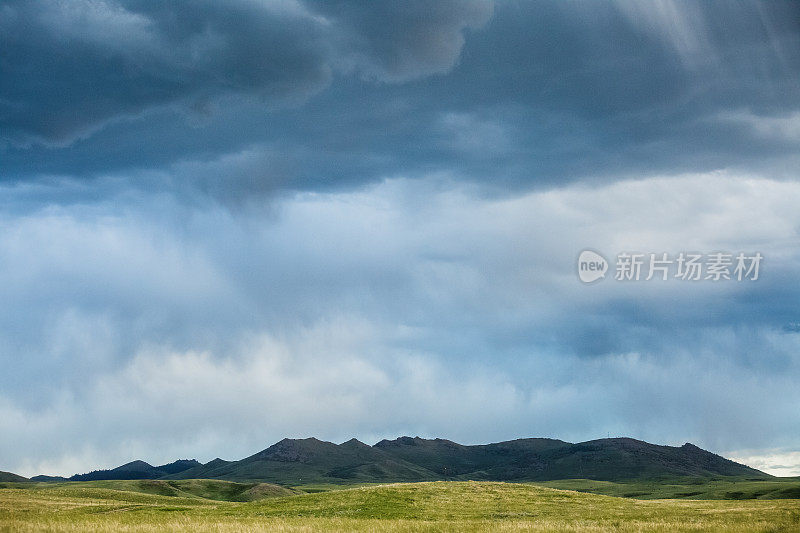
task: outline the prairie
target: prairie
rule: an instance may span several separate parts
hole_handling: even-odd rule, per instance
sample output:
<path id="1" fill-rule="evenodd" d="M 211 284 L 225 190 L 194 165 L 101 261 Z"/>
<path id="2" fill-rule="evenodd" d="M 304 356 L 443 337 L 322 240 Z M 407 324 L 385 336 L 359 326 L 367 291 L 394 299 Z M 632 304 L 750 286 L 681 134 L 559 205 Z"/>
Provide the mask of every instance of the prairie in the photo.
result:
<path id="1" fill-rule="evenodd" d="M 184 531 L 230 532 L 237 531 L 360 531 L 391 532 L 414 531 L 632 531 L 790 532 L 800 530 L 800 499 L 705 500 L 681 499 L 644 500 L 578 492 L 534 485 L 497 482 L 426 482 L 366 486 L 310 493 L 262 484 L 253 485 L 190 480 L 167 482 L 124 482 L 44 484 L 4 484 L 0 491 L 0 531 L 37 531 L 60 532 L 91 531 L 126 532 Z M 256 492 L 255 501 L 228 501 L 224 498 L 247 500 L 246 491 Z"/>

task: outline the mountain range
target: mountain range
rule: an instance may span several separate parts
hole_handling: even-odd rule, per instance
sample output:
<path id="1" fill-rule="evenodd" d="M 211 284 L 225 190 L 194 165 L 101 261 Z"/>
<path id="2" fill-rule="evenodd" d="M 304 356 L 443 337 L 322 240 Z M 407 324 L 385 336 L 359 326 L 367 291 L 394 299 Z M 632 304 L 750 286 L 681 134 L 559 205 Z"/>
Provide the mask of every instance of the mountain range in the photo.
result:
<path id="1" fill-rule="evenodd" d="M 314 438 L 300 439 L 285 439 L 253 455 L 237 461 L 226 461 L 218 458 L 204 464 L 194 460 L 180 460 L 160 466 L 153 466 L 143 461 L 134 461 L 110 470 L 99 470 L 70 477 L 73 481 L 113 479 L 216 479 L 232 481 L 255 481 L 282 484 L 394 482 L 441 480 L 532 481 L 580 478 L 613 481 L 683 477 L 735 476 L 762 479 L 772 477 L 763 472 L 732 461 L 688 443 L 678 447 L 657 445 L 629 438 L 614 438 L 575 443 L 543 438 L 530 438 L 483 445 L 463 445 L 444 439 L 424 439 L 417 437 L 402 437 L 392 440 L 383 440 L 372 446 L 353 439 L 339 445 Z M 35 476 L 32 481 L 56 481 L 65 479 L 51 476 Z"/>

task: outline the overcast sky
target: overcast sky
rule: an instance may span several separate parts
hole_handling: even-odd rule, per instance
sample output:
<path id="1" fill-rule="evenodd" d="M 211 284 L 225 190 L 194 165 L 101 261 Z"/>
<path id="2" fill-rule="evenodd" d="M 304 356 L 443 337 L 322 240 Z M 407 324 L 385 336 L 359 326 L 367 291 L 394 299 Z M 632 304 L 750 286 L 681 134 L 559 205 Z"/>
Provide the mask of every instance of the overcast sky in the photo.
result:
<path id="1" fill-rule="evenodd" d="M 752 3 L 617 0 L 604 2 L 300 0 L 72 0 L 1 0 L 0 16 L 0 469 L 24 474 L 72 474 L 140 459 L 156 464 L 184 457 L 239 459 L 288 436 L 373 442 L 408 434 L 479 443 L 534 436 L 577 441 L 624 435 L 666 445 L 690 442 L 782 475 L 800 475 L 800 44 L 800 4 L 790 1 Z M 763 254 L 758 280 L 615 281 L 613 260 L 622 252 Z M 575 260 L 584 248 L 601 252 L 612 263 L 605 280 L 581 284 Z"/>

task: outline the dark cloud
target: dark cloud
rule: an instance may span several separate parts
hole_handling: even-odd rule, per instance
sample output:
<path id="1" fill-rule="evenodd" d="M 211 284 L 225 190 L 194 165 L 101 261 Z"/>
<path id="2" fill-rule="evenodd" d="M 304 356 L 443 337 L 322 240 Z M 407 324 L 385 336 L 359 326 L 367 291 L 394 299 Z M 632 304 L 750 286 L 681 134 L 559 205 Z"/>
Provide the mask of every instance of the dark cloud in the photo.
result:
<path id="1" fill-rule="evenodd" d="M 331 19 L 341 30 L 336 37 L 336 41 L 341 50 L 339 61 L 344 65 L 360 71 L 365 77 L 378 80 L 405 81 L 433 74 L 443 74 L 449 71 L 456 63 L 465 40 L 463 33 L 465 28 L 479 28 L 489 20 L 493 10 L 493 2 L 489 0 L 447 0 L 436 2 L 413 0 L 402 2 L 377 2 L 369 0 L 312 0 L 307 3 L 316 11 Z"/>
<path id="2" fill-rule="evenodd" d="M 200 173 L 196 188 L 242 198 L 276 190 L 312 190 L 356 186 L 388 176 L 449 173 L 499 191 L 556 186 L 570 181 L 730 168 L 790 177 L 798 162 L 800 39 L 796 2 L 742 4 L 665 2 L 652 11 L 627 1 L 588 4 L 555 2 L 507 2 L 497 6 L 493 18 L 487 2 L 311 2 L 281 9 L 251 2 L 183 4 L 125 3 L 125 11 L 150 22 L 111 48 L 86 30 L 57 47 L 65 54 L 54 71 L 39 67 L 74 22 L 43 32 L 44 3 L 8 4 L 3 13 L 24 12 L 29 30 L 5 33 L 9 51 L 21 47 L 4 65 L 5 137 L 72 138 L 77 129 L 90 128 L 114 117 L 149 110 L 145 117 L 107 125 L 104 130 L 61 149 L 5 147 L 4 179 L 27 179 L 38 174 L 81 175 L 133 174 L 132 169 L 211 168 L 219 175 L 226 161 L 240 178 L 233 181 Z M 240 165 L 244 156 L 265 162 L 245 176 Z M 276 102 L 288 99 L 297 105 L 276 108 Z M 262 99 L 241 99 L 241 94 L 260 95 Z M 182 113 L 166 104 L 182 102 Z"/>
<path id="3" fill-rule="evenodd" d="M 396 81 L 448 70 L 455 63 L 463 43 L 462 30 L 486 23 L 492 7 L 488 0 L 455 0 L 443 5 L 421 2 L 402 4 L 375 2 L 360 6 L 355 3 L 250 2 L 174 1 L 157 3 L 133 0 L 78 1 L 74 2 L 5 1 L 0 10 L 2 73 L 0 84 L 0 134 L 4 140 L 19 143 L 42 141 L 63 145 L 87 135 L 107 121 L 175 103 L 201 112 L 225 94 L 257 96 L 268 108 L 289 101 L 301 101 L 327 84 L 334 68 L 355 68 L 378 80 Z"/>
<path id="4" fill-rule="evenodd" d="M 301 97 L 320 88 L 330 75 L 315 43 L 316 24 L 299 13 L 263 8 L 252 2 L 219 3 L 215 2 L 79 2 L 7 2 L 2 9 L 4 55 L 2 93 L 3 137 L 15 141 L 43 140 L 67 145 L 77 135 L 86 135 L 108 120 L 175 103 L 201 108 L 208 100 L 230 91 L 258 95 L 270 102 L 278 98 Z"/>

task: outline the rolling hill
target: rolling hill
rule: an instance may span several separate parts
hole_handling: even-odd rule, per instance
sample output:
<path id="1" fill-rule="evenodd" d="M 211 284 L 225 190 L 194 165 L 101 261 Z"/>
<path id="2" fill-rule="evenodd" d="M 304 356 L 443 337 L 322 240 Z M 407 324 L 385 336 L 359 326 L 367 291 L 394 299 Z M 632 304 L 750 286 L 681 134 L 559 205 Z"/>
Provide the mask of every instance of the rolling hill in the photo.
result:
<path id="1" fill-rule="evenodd" d="M 26 482 L 30 480 L 22 476 L 8 472 L 0 471 L 0 482 Z"/>
<path id="2" fill-rule="evenodd" d="M 31 481 L 38 482 L 61 482 L 68 481 L 68 478 L 61 476 L 38 475 L 30 478 Z"/>
<path id="3" fill-rule="evenodd" d="M 21 483 L 9 488 L 0 488 L 0 531 L 42 531 L 70 533 L 81 531 L 215 532 L 264 531 L 300 532 L 317 531 L 355 531 L 394 532 L 426 531 L 449 532 L 524 531 L 533 532 L 577 531 L 631 533 L 681 531 L 706 532 L 796 532 L 798 524 L 798 500 L 751 499 L 747 501 L 704 500 L 637 500 L 554 489 L 526 483 L 447 481 L 355 487 L 305 494 L 281 487 L 239 484 L 214 480 L 174 481 L 131 480 L 54 484 Z"/>
<path id="4" fill-rule="evenodd" d="M 688 443 L 679 447 L 656 445 L 629 438 L 600 439 L 575 444 L 555 439 L 530 438 L 483 445 L 462 445 L 448 440 L 402 437 L 392 440 L 383 440 L 372 446 L 353 439 L 339 445 L 314 438 L 300 439 L 285 439 L 257 453 L 238 461 L 213 460 L 205 464 L 190 459 L 154 467 L 143 461 L 134 461 L 111 470 L 104 470 L 73 476 L 70 480 L 158 479 L 167 480 L 194 479 L 213 479 L 242 482 L 263 482 L 290 485 L 322 483 L 344 484 L 429 481 L 436 480 L 537 481 L 567 479 L 582 479 L 612 481 L 685 477 L 742 477 L 756 479 L 769 479 L 767 474 L 729 460 Z"/>

